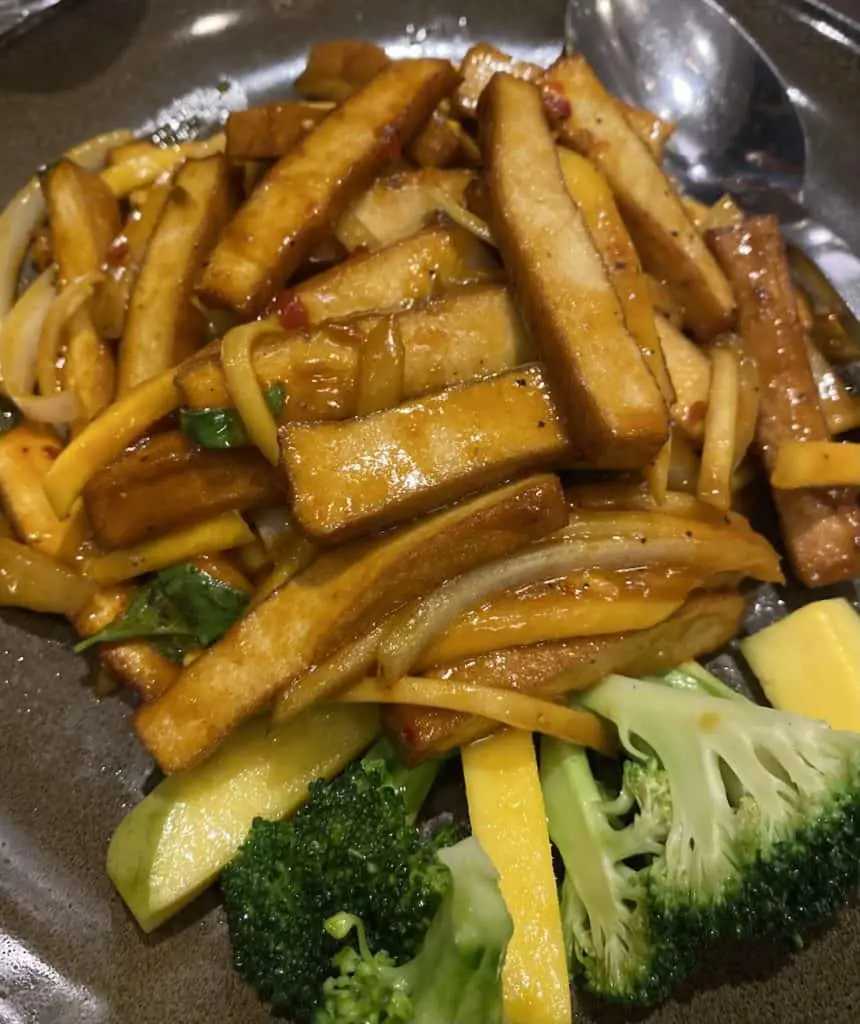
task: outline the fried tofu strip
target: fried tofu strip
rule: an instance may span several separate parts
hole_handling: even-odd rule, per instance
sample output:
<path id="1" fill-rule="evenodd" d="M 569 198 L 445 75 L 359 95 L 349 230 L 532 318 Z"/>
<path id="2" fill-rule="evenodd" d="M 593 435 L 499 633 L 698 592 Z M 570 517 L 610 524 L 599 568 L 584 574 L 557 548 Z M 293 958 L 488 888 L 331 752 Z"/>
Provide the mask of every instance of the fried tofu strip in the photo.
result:
<path id="1" fill-rule="evenodd" d="M 772 217 L 750 217 L 740 227 L 718 230 L 711 235 L 712 245 L 738 296 L 741 334 L 745 349 L 757 361 L 761 390 L 756 439 L 769 473 L 773 471 L 780 445 L 787 441 L 830 441 L 830 437 L 810 365 L 778 222 Z M 776 490 L 774 494 L 786 548 L 797 575 L 808 587 L 821 586 L 860 574 L 860 512 L 856 491 Z"/>
<path id="2" fill-rule="evenodd" d="M 103 549 L 112 550 L 131 546 L 230 511 L 242 511 L 284 499 L 284 489 L 280 476 L 255 449 L 215 451 L 198 448 L 182 432 L 170 431 L 152 437 L 92 477 L 84 489 L 84 502 L 95 538 Z"/>
<path id="3" fill-rule="evenodd" d="M 647 270 L 667 283 L 673 295 L 685 311 L 690 327 L 699 338 L 706 341 L 732 326 L 735 304 L 729 284 L 685 211 L 672 184 L 618 108 L 582 55 L 559 59 L 547 72 L 545 90 L 554 97 L 561 96 L 567 101 L 563 116 L 555 118 L 562 141 L 593 161 L 608 179 Z M 551 116 L 557 105 L 548 101 L 547 106 Z"/>
<path id="4" fill-rule="evenodd" d="M 366 192 L 351 203 L 334 226 L 334 234 L 350 253 L 361 246 L 373 251 L 395 243 L 423 228 L 432 214 L 439 209 L 439 194 L 456 204 L 463 205 L 465 190 L 475 178 L 469 170 L 425 170 L 403 172 L 378 179 Z"/>
<path id="5" fill-rule="evenodd" d="M 356 255 L 327 271 L 313 276 L 282 295 L 279 307 L 288 309 L 288 314 L 281 313 L 281 322 L 288 327 L 312 326 L 325 320 L 338 319 L 371 311 L 394 310 L 442 293 L 455 286 L 499 279 L 499 266 L 488 249 L 470 233 L 456 226 L 425 229 L 377 252 Z"/>
<path id="6" fill-rule="evenodd" d="M 65 285 L 85 275 L 100 272 L 112 242 L 121 228 L 118 202 L 97 174 L 69 160 L 60 160 L 46 175 L 42 183 L 48 207 L 53 255 Z M 62 374 L 66 384 L 77 396 L 82 409 L 84 422 L 96 415 L 113 400 L 116 384 L 116 368 L 113 353 L 94 327 L 89 303 L 74 314 L 67 328 L 68 340 Z"/>
<path id="7" fill-rule="evenodd" d="M 506 289 L 499 285 L 481 285 L 450 292 L 417 307 L 394 314 L 393 321 L 404 351 L 401 397 L 406 401 L 456 384 L 501 372 L 534 359 L 534 350 L 525 335 Z M 263 338 L 253 349 L 253 366 L 262 388 L 285 381 L 287 393 L 282 422 L 341 419 L 355 414 L 362 343 L 383 319 L 374 313 L 337 324 Z M 176 380 L 183 393 L 186 405 L 195 408 L 232 406 L 217 353 L 189 360 L 177 373 Z"/>
<path id="8" fill-rule="evenodd" d="M 126 395 L 135 387 L 177 364 L 196 350 L 203 340 L 205 323 L 192 304 L 193 287 L 203 261 L 230 212 L 232 201 L 227 165 L 223 156 L 214 156 L 200 161 L 189 161 L 178 174 L 150 243 L 132 295 L 119 352 L 119 395 Z"/>
<path id="9" fill-rule="evenodd" d="M 229 113 L 225 127 L 227 158 L 234 160 L 260 160 L 277 159 L 285 154 L 334 109 L 330 104 L 295 101 L 282 101 Z"/>
<path id="10" fill-rule="evenodd" d="M 630 633 L 511 648 L 435 669 L 433 675 L 441 678 L 515 690 L 546 698 L 588 688 L 613 671 L 637 676 L 658 672 L 715 650 L 738 634 L 744 609 L 744 598 L 730 592 L 692 596 L 675 615 L 653 628 Z M 384 709 L 384 728 L 408 762 L 414 763 L 470 743 L 495 731 L 497 725 L 487 720 L 454 713 L 403 706 Z"/>
<path id="11" fill-rule="evenodd" d="M 93 323 L 106 338 L 117 339 L 121 337 L 124 329 L 131 295 L 133 291 L 151 239 L 160 220 L 171 191 L 170 183 L 151 185 L 141 206 L 129 216 L 124 227 L 124 231 L 115 250 L 116 262 L 110 259 L 106 277 L 92 301 Z"/>
<path id="12" fill-rule="evenodd" d="M 556 399 L 567 421 L 572 443 L 589 464 L 603 468 L 637 469 L 646 466 L 658 453 L 668 438 L 668 413 L 661 393 L 624 321 L 622 308 L 582 217 L 567 192 L 552 136 L 544 120 L 540 94 L 536 87 L 500 73 L 489 84 L 482 101 L 483 138 L 494 229 L 525 320 L 535 344 L 547 364 Z"/>
<path id="13" fill-rule="evenodd" d="M 164 770 L 174 772 L 204 757 L 239 723 L 287 690 L 294 711 L 326 695 L 301 683 L 308 671 L 346 644 L 365 633 L 397 608 L 433 589 L 444 580 L 506 554 L 557 528 L 566 518 L 563 495 L 556 477 L 539 475 L 463 503 L 373 540 L 342 547 L 327 553 L 246 615 L 226 636 L 184 671 L 175 686 L 159 701 L 139 710 L 135 724 L 139 736 Z"/>
<path id="14" fill-rule="evenodd" d="M 282 457 L 292 492 L 295 518 L 312 538 L 329 541 L 355 537 L 423 513 L 521 473 L 559 464 L 568 452 L 567 440 L 556 413 L 540 366 L 529 366 L 363 417 L 337 423 L 291 424 L 281 434 Z"/>
<path id="15" fill-rule="evenodd" d="M 303 96 L 340 103 L 366 84 L 391 62 L 383 49 L 370 41 L 357 39 L 331 40 L 313 45 L 309 51 L 306 67 L 295 83 L 297 91 Z"/>
<path id="16" fill-rule="evenodd" d="M 102 665 L 125 685 L 134 689 L 145 701 L 154 700 L 169 689 L 179 676 L 180 668 L 144 641 L 123 641 L 100 645 L 98 652 L 98 659 Z M 73 625 L 82 638 L 93 636 L 125 613 L 134 595 L 134 587 L 126 584 L 120 584 L 98 590 L 90 602 L 73 620 Z"/>
<path id="17" fill-rule="evenodd" d="M 475 140 L 466 131 L 460 122 L 453 119 L 442 110 L 443 104 L 434 113 L 423 129 L 416 135 L 409 147 L 408 152 L 412 160 L 421 168 L 443 168 L 456 164 L 477 167 L 481 164 L 480 150 Z"/>
<path id="18" fill-rule="evenodd" d="M 204 272 L 200 289 L 205 300 L 252 317 L 261 311 L 284 282 L 292 275 L 352 197 L 366 187 L 395 149 L 407 143 L 456 83 L 456 74 L 448 61 L 428 59 L 398 62 L 387 66 L 367 85 L 326 118 L 273 167 L 224 230 Z"/>
<path id="19" fill-rule="evenodd" d="M 460 71 L 463 79 L 455 95 L 454 105 L 463 118 L 476 117 L 481 95 L 495 73 L 505 73 L 521 80 L 541 85 L 547 72 L 541 67 L 532 63 L 516 59 L 487 43 L 479 43 L 470 48 L 463 60 Z M 616 104 L 632 127 L 658 160 L 662 158 L 663 148 L 673 132 L 674 126 L 647 110 L 616 100 Z M 560 103 L 565 103 L 564 97 L 560 97 Z"/>

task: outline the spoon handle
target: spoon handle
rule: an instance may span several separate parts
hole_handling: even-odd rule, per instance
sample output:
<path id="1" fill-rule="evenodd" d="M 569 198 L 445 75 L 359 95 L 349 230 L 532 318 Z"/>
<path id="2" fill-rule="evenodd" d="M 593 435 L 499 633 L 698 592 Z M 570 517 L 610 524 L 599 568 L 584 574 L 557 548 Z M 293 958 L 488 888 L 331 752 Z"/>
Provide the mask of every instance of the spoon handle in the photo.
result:
<path id="1" fill-rule="evenodd" d="M 782 230 L 787 242 L 797 247 L 813 262 L 837 292 L 855 319 L 860 319 L 860 260 L 840 237 L 823 224 L 807 216 L 793 223 L 782 225 Z"/>

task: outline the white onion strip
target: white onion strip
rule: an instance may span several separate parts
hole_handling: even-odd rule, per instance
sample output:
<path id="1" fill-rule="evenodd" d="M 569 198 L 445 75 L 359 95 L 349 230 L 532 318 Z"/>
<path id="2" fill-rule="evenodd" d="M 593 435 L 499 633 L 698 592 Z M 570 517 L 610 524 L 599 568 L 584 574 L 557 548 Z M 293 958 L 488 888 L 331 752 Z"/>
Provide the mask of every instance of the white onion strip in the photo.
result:
<path id="1" fill-rule="evenodd" d="M 260 336 L 271 333 L 271 325 L 264 321 L 257 321 L 233 328 L 225 335 L 221 344 L 221 364 L 229 394 L 250 438 L 272 465 L 277 465 L 280 457 L 276 422 L 267 404 L 253 368 L 252 351 L 254 343 Z"/>
<path id="2" fill-rule="evenodd" d="M 56 273 L 51 267 L 37 278 L 20 297 L 0 327 L 0 372 L 5 390 L 10 397 L 32 394 L 36 379 L 37 357 L 39 342 L 44 323 L 56 297 L 55 285 Z"/>
<path id="3" fill-rule="evenodd" d="M 21 265 L 34 232 L 45 217 L 46 206 L 38 178 L 34 178 L 8 203 L 0 216 L 0 324 L 14 305 Z M 125 130 L 117 130 L 95 137 L 68 151 L 66 157 L 89 169 L 98 169 L 103 163 L 107 153 L 112 149 L 131 140 L 132 133 Z"/>
<path id="4" fill-rule="evenodd" d="M 717 554 L 725 561 L 725 540 L 718 544 L 683 538 L 660 538 L 643 544 L 637 539 L 560 542 L 529 549 L 501 561 L 482 566 L 447 582 L 394 618 L 381 639 L 378 650 L 379 673 L 386 679 L 397 679 L 406 675 L 429 645 L 461 615 L 493 594 L 506 590 L 562 577 L 572 572 L 587 569 L 615 570 L 644 568 L 660 564 L 701 564 L 711 548 L 724 549 Z"/>
<path id="5" fill-rule="evenodd" d="M 453 200 L 440 188 L 434 188 L 432 194 L 433 200 L 439 209 L 443 212 L 453 221 L 476 236 L 482 241 L 492 246 L 497 247 L 494 237 L 488 224 L 470 211 Z"/>
<path id="6" fill-rule="evenodd" d="M 57 363 L 62 345 L 64 328 L 68 323 L 90 298 L 96 285 L 104 280 L 104 274 L 93 271 L 71 281 L 64 287 L 48 311 L 43 324 L 38 345 L 37 366 L 37 377 L 41 394 L 46 396 L 62 390 L 58 385 Z"/>

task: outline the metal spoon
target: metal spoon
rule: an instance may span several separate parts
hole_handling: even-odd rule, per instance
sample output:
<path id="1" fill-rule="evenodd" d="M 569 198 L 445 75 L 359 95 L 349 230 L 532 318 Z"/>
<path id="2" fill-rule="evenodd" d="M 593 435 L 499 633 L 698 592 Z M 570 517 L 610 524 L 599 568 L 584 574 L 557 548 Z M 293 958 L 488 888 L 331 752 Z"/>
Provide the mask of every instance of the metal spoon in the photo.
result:
<path id="1" fill-rule="evenodd" d="M 62 0 L 0 0 L 0 45 L 4 44 L 25 30 L 30 28 L 39 20 L 39 16 L 58 4 Z"/>
<path id="2" fill-rule="evenodd" d="M 689 194 L 709 202 L 728 192 L 748 211 L 778 214 L 786 239 L 810 257 L 838 292 L 854 317 L 860 317 L 860 261 L 839 236 L 809 214 L 802 203 L 808 144 L 801 120 L 791 101 L 789 89 L 753 39 L 713 0 L 569 0 L 566 15 L 567 50 L 583 52 L 609 90 L 678 124 L 667 152 L 667 168 Z"/>

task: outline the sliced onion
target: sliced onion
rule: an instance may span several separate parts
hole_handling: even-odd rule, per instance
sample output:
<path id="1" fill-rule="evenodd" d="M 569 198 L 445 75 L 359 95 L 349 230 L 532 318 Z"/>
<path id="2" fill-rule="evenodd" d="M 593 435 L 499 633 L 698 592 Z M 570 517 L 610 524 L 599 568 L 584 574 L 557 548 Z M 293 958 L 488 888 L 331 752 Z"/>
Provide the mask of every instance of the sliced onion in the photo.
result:
<path id="1" fill-rule="evenodd" d="M 280 553 L 273 568 L 257 589 L 251 603 L 251 608 L 256 607 L 307 567 L 316 558 L 317 548 L 313 543 L 303 536 L 295 535 L 288 548 Z"/>
<path id="2" fill-rule="evenodd" d="M 279 449 L 276 422 L 268 407 L 253 367 L 252 352 L 255 341 L 260 337 L 271 332 L 271 326 L 262 320 L 236 327 L 226 334 L 221 343 L 221 363 L 228 391 L 235 407 L 244 424 L 249 436 L 270 463 L 277 466 L 279 460 Z"/>
<path id="3" fill-rule="evenodd" d="M 0 215 L 0 324 L 14 305 L 21 265 L 34 232 L 46 215 L 46 207 L 39 180 L 34 178 L 13 198 Z M 102 165 L 107 153 L 115 147 L 131 140 L 131 131 L 117 130 L 95 137 L 68 151 L 66 157 L 89 169 L 96 169 Z"/>
<path id="4" fill-rule="evenodd" d="M 449 581 L 396 617 L 385 631 L 379 645 L 378 660 L 382 677 L 391 680 L 406 675 L 432 641 L 447 629 L 462 614 L 497 592 L 559 578 L 572 572 L 585 569 L 618 570 L 642 568 L 664 564 L 697 566 L 727 561 L 727 537 L 707 541 L 685 538 L 659 538 L 642 543 L 640 539 L 623 538 L 595 541 L 580 540 L 555 542 L 523 551 L 503 561 L 488 564 Z M 741 551 L 747 538 L 742 535 L 732 539 L 730 546 L 743 568 L 745 552 Z"/>
<path id="5" fill-rule="evenodd" d="M 309 692 L 331 694 L 337 692 L 369 672 L 375 661 L 379 642 L 383 632 L 383 625 L 375 627 L 366 635 L 344 646 L 331 658 L 308 673 L 300 689 L 302 694 Z M 278 723 L 293 717 L 301 707 L 302 696 L 296 702 L 297 688 L 289 688 L 280 699 L 273 710 L 273 722 Z"/>
<path id="6" fill-rule="evenodd" d="M 271 558 L 276 560 L 284 548 L 289 545 L 296 536 L 297 528 L 289 506 L 283 505 L 258 510 L 253 512 L 249 517 L 263 545 Z"/>
<path id="7" fill-rule="evenodd" d="M 43 323 L 38 346 L 37 367 L 37 376 L 40 392 L 44 397 L 61 390 L 59 383 L 57 366 L 62 346 L 64 329 L 68 323 L 92 296 L 95 286 L 105 278 L 101 272 L 90 272 L 67 283 L 49 309 Z"/>
<path id="8" fill-rule="evenodd" d="M 51 267 L 38 277 L 21 296 L 0 326 L 0 371 L 5 389 L 11 397 L 15 395 L 25 396 L 32 392 L 36 381 L 38 348 L 41 332 L 48 313 L 56 298 L 55 283 L 56 275 Z"/>
<path id="9" fill-rule="evenodd" d="M 617 754 L 617 734 L 611 725 L 594 713 L 570 708 L 515 691 L 478 685 L 463 681 L 405 677 L 388 686 L 378 679 L 369 678 L 363 680 L 339 696 L 340 701 L 359 703 L 388 703 L 436 708 L 479 716 L 516 729 L 544 734 L 612 756 Z"/>
<path id="10" fill-rule="evenodd" d="M 492 233 L 487 223 L 467 209 L 456 202 L 440 188 L 434 188 L 432 192 L 432 198 L 438 209 L 445 213 L 450 219 L 466 230 L 474 234 L 482 241 L 492 246 L 497 247 Z"/>
<path id="11" fill-rule="evenodd" d="M 75 616 L 93 596 L 94 588 L 90 582 L 59 561 L 18 542 L 0 537 L 0 605 L 20 607 L 35 611 Z"/>
<path id="12" fill-rule="evenodd" d="M 140 149 L 136 147 L 129 157 L 105 169 L 101 175 L 102 180 L 118 198 L 127 196 L 139 189 L 148 187 L 161 179 L 168 179 L 188 159 L 198 160 L 223 152 L 226 144 L 226 136 L 221 132 L 207 140 L 190 142 L 164 147 L 153 144 Z"/>

